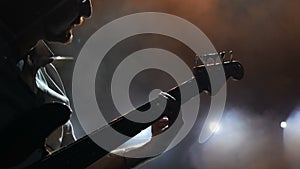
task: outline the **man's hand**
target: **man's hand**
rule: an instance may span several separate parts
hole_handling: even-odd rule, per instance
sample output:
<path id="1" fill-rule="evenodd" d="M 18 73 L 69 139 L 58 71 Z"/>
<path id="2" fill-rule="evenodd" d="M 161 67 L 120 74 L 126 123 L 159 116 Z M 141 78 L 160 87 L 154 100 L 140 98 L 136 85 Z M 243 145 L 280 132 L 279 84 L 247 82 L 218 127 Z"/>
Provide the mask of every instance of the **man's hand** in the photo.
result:
<path id="1" fill-rule="evenodd" d="M 152 135 L 153 137 L 160 134 L 161 133 L 168 128 L 169 120 L 167 117 L 164 117 L 155 122 L 152 126 Z"/>
<path id="2" fill-rule="evenodd" d="M 152 127 L 152 137 L 156 136 L 160 134 L 169 128 L 177 121 L 177 127 L 176 127 L 175 136 L 183 124 L 183 121 L 182 116 L 180 111 L 181 105 L 181 103 L 180 98 L 177 99 L 165 92 L 161 92 L 160 94 L 167 100 L 167 103 L 166 108 L 163 114 L 164 116 L 153 124 Z"/>

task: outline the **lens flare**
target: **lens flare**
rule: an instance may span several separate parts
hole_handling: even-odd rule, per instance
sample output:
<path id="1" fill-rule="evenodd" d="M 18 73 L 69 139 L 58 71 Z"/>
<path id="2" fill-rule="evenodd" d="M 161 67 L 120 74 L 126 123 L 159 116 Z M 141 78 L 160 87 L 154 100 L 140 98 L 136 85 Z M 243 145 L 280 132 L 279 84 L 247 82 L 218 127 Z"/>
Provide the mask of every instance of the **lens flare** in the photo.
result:
<path id="1" fill-rule="evenodd" d="M 220 124 L 215 122 L 211 122 L 213 123 L 210 123 L 209 129 L 210 127 L 211 132 L 215 133 L 219 132 L 220 128 Z"/>

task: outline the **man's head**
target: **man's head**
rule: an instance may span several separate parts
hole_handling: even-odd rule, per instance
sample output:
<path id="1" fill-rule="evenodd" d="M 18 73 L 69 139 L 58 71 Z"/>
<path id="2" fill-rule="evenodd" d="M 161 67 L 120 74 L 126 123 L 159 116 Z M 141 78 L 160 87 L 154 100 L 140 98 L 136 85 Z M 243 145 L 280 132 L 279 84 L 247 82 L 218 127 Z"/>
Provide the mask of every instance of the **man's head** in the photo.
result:
<path id="1" fill-rule="evenodd" d="M 16 39 L 24 41 L 31 41 L 35 42 L 40 39 L 44 39 L 49 41 L 53 41 L 65 43 L 70 41 L 72 37 L 71 29 L 80 24 L 84 17 L 90 17 L 91 13 L 91 5 L 90 0 L 5 0 L 1 2 L 0 11 L 0 19 L 1 25 L 3 25 L 8 29 L 14 34 Z"/>
<path id="2" fill-rule="evenodd" d="M 65 43 L 70 41 L 72 38 L 72 29 L 77 26 L 78 26 L 83 22 L 83 18 L 86 18 L 91 16 L 91 5 L 90 0 L 60 0 L 66 2 L 59 2 L 62 3 L 58 5 L 45 17 L 44 21 L 45 39 L 51 41 L 56 41 Z"/>

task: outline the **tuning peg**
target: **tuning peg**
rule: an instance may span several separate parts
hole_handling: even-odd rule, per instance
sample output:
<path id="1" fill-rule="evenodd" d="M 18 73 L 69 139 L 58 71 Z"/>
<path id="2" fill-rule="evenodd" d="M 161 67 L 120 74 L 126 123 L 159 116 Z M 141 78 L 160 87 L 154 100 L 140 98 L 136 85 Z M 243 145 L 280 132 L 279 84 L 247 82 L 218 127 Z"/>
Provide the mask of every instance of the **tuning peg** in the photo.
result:
<path id="1" fill-rule="evenodd" d="M 224 62 L 226 54 L 226 53 L 227 52 L 223 51 L 219 53 L 220 57 L 222 61 L 223 62 Z"/>
<path id="2" fill-rule="evenodd" d="M 200 64 L 200 56 L 196 55 L 195 56 L 195 67 L 199 66 Z"/>
<path id="3" fill-rule="evenodd" d="M 230 62 L 232 62 L 234 58 L 233 55 L 233 51 L 231 51 L 233 50 L 229 51 L 230 58 Z"/>

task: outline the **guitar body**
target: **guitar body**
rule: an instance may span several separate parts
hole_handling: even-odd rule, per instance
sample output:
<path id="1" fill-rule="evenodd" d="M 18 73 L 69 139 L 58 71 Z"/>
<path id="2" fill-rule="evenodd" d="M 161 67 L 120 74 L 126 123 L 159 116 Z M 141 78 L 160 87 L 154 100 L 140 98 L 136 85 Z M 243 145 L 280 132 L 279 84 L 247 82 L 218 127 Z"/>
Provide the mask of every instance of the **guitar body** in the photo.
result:
<path id="1" fill-rule="evenodd" d="M 0 157 L 0 168 L 18 168 L 16 167 L 23 163 L 27 163 L 27 167 L 31 163 L 38 161 L 41 157 L 46 155 L 47 153 L 44 147 L 45 138 L 54 130 L 68 121 L 71 113 L 69 107 L 63 104 L 59 103 L 48 103 L 33 111 L 28 113 L 28 116 L 15 120 L 15 123 L 7 127 L 4 133 L 0 133 L 6 138 L 1 140 L 0 144 L 1 148 Z"/>

